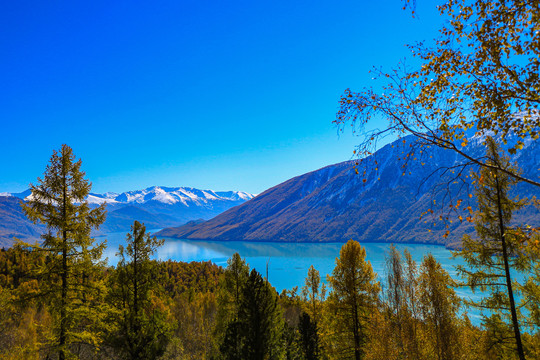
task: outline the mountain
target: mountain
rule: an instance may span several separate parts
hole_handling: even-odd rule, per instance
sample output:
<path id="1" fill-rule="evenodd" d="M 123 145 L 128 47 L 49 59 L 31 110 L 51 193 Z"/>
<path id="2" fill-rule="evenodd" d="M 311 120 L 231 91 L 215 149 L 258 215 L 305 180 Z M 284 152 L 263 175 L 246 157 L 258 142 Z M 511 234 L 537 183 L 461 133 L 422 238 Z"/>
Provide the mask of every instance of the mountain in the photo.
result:
<path id="1" fill-rule="evenodd" d="M 12 246 L 14 236 L 24 241 L 31 242 L 36 239 L 44 232 L 44 226 L 35 225 L 28 221 L 21 208 L 20 207 L 20 200 L 16 196 L 0 196 L 0 248 Z"/>
<path id="2" fill-rule="evenodd" d="M 144 223 L 148 229 L 160 228 L 180 225 L 192 220 L 209 219 L 230 208 L 253 198 L 252 194 L 239 191 L 229 191 L 221 192 L 184 187 L 162 187 L 154 186 L 146 189 L 121 193 L 88 194 L 87 200 L 93 208 L 103 203 L 107 204 L 107 219 L 96 234 L 113 232 L 128 231 L 134 220 Z M 20 193 L 0 193 L 0 247 L 11 246 L 14 237 L 27 241 L 37 240 L 44 230 L 43 226 L 33 224 L 27 220 L 19 205 L 20 201 L 27 199 L 31 196 L 30 189 Z"/>
<path id="3" fill-rule="evenodd" d="M 159 232 L 159 236 L 189 239 L 299 242 L 339 242 L 353 239 L 363 242 L 388 242 L 401 243 L 408 242 L 442 244 L 452 247 L 458 245 L 463 234 L 475 231 L 471 223 L 458 221 L 457 215 L 450 210 L 447 198 L 462 199 L 461 209 L 474 205 L 474 200 L 467 196 L 474 191 L 470 180 L 453 182 L 452 167 L 466 161 L 455 153 L 435 147 L 419 151 L 413 138 L 407 137 L 384 147 L 357 166 L 354 160 L 333 165 L 293 178 L 266 191 L 249 201 L 202 223 L 189 223 L 179 227 L 165 229 Z M 523 150 L 513 158 L 528 177 L 539 179 L 540 150 L 538 142 L 526 142 Z M 538 209 L 528 207 L 514 217 L 516 224 L 539 225 L 540 215 Z M 525 196 L 540 195 L 540 188 L 521 183 L 515 190 L 516 195 Z M 471 139 L 468 151 L 477 155 L 484 153 L 481 137 Z M 435 214 L 420 218 L 421 214 L 431 208 Z M 451 215 L 447 221 L 439 221 L 438 214 Z M 446 224 L 452 232 L 445 239 Z"/>

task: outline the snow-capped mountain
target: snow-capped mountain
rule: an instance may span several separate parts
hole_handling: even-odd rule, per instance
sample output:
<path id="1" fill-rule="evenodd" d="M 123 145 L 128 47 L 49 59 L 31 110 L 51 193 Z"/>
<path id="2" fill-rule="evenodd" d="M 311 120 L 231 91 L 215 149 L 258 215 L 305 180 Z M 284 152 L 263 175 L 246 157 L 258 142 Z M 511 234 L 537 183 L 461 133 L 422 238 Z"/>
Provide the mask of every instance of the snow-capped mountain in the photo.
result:
<path id="1" fill-rule="evenodd" d="M 217 201 L 247 201 L 254 197 L 254 195 L 246 192 L 238 191 L 230 191 L 222 192 L 210 190 L 203 190 L 187 187 L 167 187 L 153 186 L 142 190 L 137 190 L 120 193 L 109 192 L 101 194 L 95 193 L 90 193 L 86 200 L 91 204 L 99 205 L 103 203 L 112 204 L 142 204 L 153 201 L 171 205 L 173 204 L 180 203 L 186 206 L 207 206 Z M 32 194 L 29 189 L 20 193 L 14 193 L 0 192 L 0 196 L 13 196 L 22 199 L 28 200 Z"/>
<path id="2" fill-rule="evenodd" d="M 105 194 L 91 194 L 93 200 L 88 200 L 97 203 L 105 202 L 110 203 L 130 203 L 143 204 L 149 202 L 154 201 L 166 204 L 175 204 L 180 203 L 186 206 L 205 206 L 216 201 L 246 201 L 252 198 L 254 195 L 244 192 L 236 191 L 222 192 L 218 192 L 211 190 L 201 190 L 193 188 L 183 187 L 161 187 L 155 186 L 143 190 L 131 191 L 120 194 L 109 193 Z"/>
<path id="3" fill-rule="evenodd" d="M 142 222 L 150 229 L 177 226 L 192 220 L 209 219 L 228 209 L 251 199 L 254 195 L 240 191 L 223 191 L 203 190 L 187 187 L 166 187 L 154 186 L 145 189 L 125 192 L 120 194 L 111 192 L 101 194 L 91 193 L 86 199 L 91 206 L 98 206 L 103 203 L 107 203 L 107 219 L 100 229 L 101 233 L 129 230 L 135 219 Z M 10 245 L 13 237 L 25 239 L 35 239 L 43 231 L 43 227 L 37 226 L 27 220 L 18 205 L 20 199 L 27 200 L 31 197 L 31 191 L 27 190 L 20 193 L 0 193 L 0 246 L 4 244 Z"/>

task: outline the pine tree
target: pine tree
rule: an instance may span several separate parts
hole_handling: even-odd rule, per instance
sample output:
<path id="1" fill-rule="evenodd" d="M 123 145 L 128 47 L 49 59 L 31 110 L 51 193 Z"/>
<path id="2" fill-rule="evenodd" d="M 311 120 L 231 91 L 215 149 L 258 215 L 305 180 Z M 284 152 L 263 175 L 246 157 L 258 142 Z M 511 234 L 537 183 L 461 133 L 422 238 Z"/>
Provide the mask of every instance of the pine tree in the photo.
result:
<path id="1" fill-rule="evenodd" d="M 103 289 L 98 279 L 100 261 L 105 243 L 96 244 L 90 234 L 92 229 L 96 229 L 105 221 L 105 204 L 91 210 L 85 199 L 91 190 L 91 183 L 85 178 L 85 174 L 81 169 L 81 160 L 76 161 L 71 148 L 64 144 L 58 153 L 54 150 L 43 177 L 38 179 L 37 185 L 31 185 L 31 198 L 21 205 L 27 216 L 32 222 L 46 225 L 47 232 L 42 236 L 43 240 L 41 245 L 30 246 L 36 251 L 45 252 L 47 259 L 46 263 L 35 271 L 41 283 L 40 293 L 50 301 L 50 310 L 54 319 L 54 335 L 50 345 L 52 350 L 58 353 L 58 359 L 63 360 L 75 350 L 70 344 L 90 344 L 97 347 L 101 340 L 96 332 L 104 312 L 95 309 L 101 305 L 100 294 Z"/>
<path id="2" fill-rule="evenodd" d="M 366 254 L 365 249 L 356 241 L 350 240 L 340 249 L 340 255 L 336 260 L 336 265 L 332 273 L 328 278 L 331 290 L 327 304 L 333 312 L 333 324 L 335 332 L 333 351 L 339 359 L 353 358 L 359 360 L 363 357 L 365 344 L 368 337 L 368 324 L 370 313 L 375 307 L 380 287 L 370 263 L 365 260 Z"/>
<path id="3" fill-rule="evenodd" d="M 462 250 L 456 252 L 456 256 L 463 257 L 468 266 L 458 266 L 458 272 L 465 277 L 465 285 L 470 286 L 474 292 L 478 289 L 488 293 L 483 299 L 469 304 L 491 312 L 490 316 L 484 315 L 484 325 L 493 336 L 493 345 L 504 343 L 511 339 L 515 353 L 519 356 L 520 360 L 524 360 L 525 356 L 521 336 L 519 312 L 516 303 L 511 271 L 524 271 L 527 266 L 527 261 L 523 254 L 520 238 L 515 233 L 510 226 L 513 211 L 517 210 L 523 203 L 510 198 L 509 191 L 516 182 L 514 178 L 509 176 L 507 172 L 517 172 L 510 163 L 507 157 L 501 155 L 502 151 L 493 139 L 489 137 L 486 140 L 487 149 L 486 154 L 486 164 L 492 164 L 493 168 L 485 167 L 481 168 L 479 174 L 474 174 L 476 185 L 476 194 L 478 201 L 478 210 L 476 215 L 475 226 L 477 237 L 464 236 L 462 243 Z M 508 169 L 504 171 L 498 169 Z"/>
<path id="4" fill-rule="evenodd" d="M 253 268 L 241 290 L 239 313 L 238 318 L 228 324 L 224 340 L 220 349 L 224 359 L 250 359 L 254 360 L 275 359 L 280 359 L 284 352 L 283 340 L 284 322 L 280 307 L 278 303 L 278 295 L 273 287 Z"/>
<path id="5" fill-rule="evenodd" d="M 302 352 L 304 356 L 305 360 L 316 360 L 320 358 L 319 351 L 319 342 L 318 327 L 316 322 L 311 320 L 311 317 L 305 312 L 300 315 L 298 329 L 300 336 L 300 343 Z"/>
<path id="6" fill-rule="evenodd" d="M 242 353 L 244 359 L 260 360 L 269 359 L 279 359 L 284 350 L 281 342 L 284 323 L 280 307 L 278 303 L 278 295 L 274 288 L 254 268 L 251 272 L 243 289 L 239 318 L 241 324 L 240 331 L 242 338 L 243 349 Z"/>
<path id="7" fill-rule="evenodd" d="M 150 259 L 159 246 L 163 245 L 163 240 L 159 240 L 147 233 L 144 225 L 135 220 L 126 239 L 127 244 L 125 248 L 120 244 L 119 249 L 120 260 L 112 279 L 110 299 L 117 310 L 117 331 L 111 335 L 112 345 L 119 350 L 121 354 L 132 360 L 153 359 L 162 354 L 165 350 L 171 330 L 171 326 L 167 319 L 167 313 L 156 305 L 159 301 L 158 295 L 159 287 L 157 280 L 157 272 L 156 263 Z"/>

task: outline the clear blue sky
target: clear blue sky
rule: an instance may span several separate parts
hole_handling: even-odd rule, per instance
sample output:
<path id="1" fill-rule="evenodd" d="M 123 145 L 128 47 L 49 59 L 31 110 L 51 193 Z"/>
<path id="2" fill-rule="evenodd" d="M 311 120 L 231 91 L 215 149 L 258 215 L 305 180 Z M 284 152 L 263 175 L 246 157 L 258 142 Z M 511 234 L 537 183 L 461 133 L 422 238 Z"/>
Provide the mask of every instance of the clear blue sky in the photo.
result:
<path id="1" fill-rule="evenodd" d="M 184 186 L 218 190 L 240 190 L 257 193 L 297 175 L 351 158 L 356 140 L 349 132 L 339 136 L 333 124 L 340 94 L 348 87 L 357 90 L 371 83 L 370 68 L 377 65 L 389 69 L 404 57 L 411 58 L 404 44 L 434 38 L 442 22 L 432 1 L 420 1 L 414 20 L 399 0 L 363 1 L 224 1 L 186 0 L 143 2 L 139 1 L 97 1 L 3 1 L 0 11 L 0 125 L 0 191 L 20 192 L 42 175 L 52 151 L 67 142 L 81 160 L 95 192 L 135 190 L 153 185 Z"/>

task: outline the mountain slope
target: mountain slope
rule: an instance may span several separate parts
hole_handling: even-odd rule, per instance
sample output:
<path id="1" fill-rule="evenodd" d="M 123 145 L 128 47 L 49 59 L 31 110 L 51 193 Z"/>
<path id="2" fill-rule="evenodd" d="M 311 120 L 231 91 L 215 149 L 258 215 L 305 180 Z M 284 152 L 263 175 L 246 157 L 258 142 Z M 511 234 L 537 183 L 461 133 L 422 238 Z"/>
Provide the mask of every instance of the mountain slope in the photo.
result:
<path id="1" fill-rule="evenodd" d="M 16 237 L 24 241 L 29 241 L 31 242 L 39 237 L 44 230 L 44 226 L 35 225 L 30 222 L 23 213 L 20 207 L 20 199 L 13 196 L 0 196 L 0 248 L 12 246 L 13 242 L 13 238 Z"/>
<path id="2" fill-rule="evenodd" d="M 402 160 L 414 143 L 410 137 L 383 148 L 367 160 L 366 175 L 361 168 L 358 176 L 355 172 L 355 163 L 351 161 L 329 166 L 291 179 L 266 191 L 250 201 L 229 210 L 206 222 L 161 230 L 159 236 L 193 239 L 304 242 L 324 242 L 345 241 L 351 238 L 366 242 L 408 242 L 433 243 L 449 245 L 458 243 L 463 233 L 474 231 L 471 223 L 455 221 L 446 223 L 430 218 L 420 219 L 420 214 L 433 207 L 433 200 L 440 205 L 447 193 L 443 186 L 454 176 L 449 170 L 445 173 L 436 169 L 448 168 L 463 161 L 455 153 L 436 148 L 423 152 L 416 161 L 410 162 L 404 171 Z M 529 143 L 522 156 L 514 158 L 529 176 L 539 178 L 538 157 L 540 150 L 537 143 Z M 450 184 L 450 195 L 464 198 L 463 206 L 473 205 L 467 194 L 472 191 L 472 186 L 466 183 Z M 516 222 L 531 223 L 539 221 L 538 210 L 528 208 L 516 216 Z M 540 195 L 540 189 L 522 185 L 516 191 L 521 195 Z M 483 149 L 478 138 L 471 151 L 479 152 Z M 445 223 L 452 231 L 448 239 L 442 236 L 446 230 Z"/>

